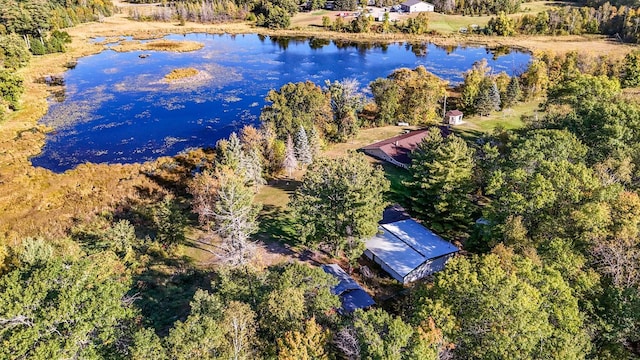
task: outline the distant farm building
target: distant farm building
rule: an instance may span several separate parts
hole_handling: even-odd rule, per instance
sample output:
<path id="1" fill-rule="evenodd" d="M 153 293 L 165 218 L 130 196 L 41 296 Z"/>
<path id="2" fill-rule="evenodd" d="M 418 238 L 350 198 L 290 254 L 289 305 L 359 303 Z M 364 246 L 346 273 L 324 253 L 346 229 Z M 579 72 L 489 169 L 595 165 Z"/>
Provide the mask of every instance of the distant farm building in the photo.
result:
<path id="1" fill-rule="evenodd" d="M 358 309 L 364 309 L 376 304 L 375 302 L 368 293 L 366 293 L 362 287 L 338 265 L 334 264 L 327 265 L 322 265 L 323 270 L 327 273 L 332 275 L 340 281 L 331 291 L 334 295 L 340 296 L 342 307 L 341 311 L 344 313 L 351 313 Z"/>
<path id="2" fill-rule="evenodd" d="M 450 125 L 459 125 L 463 123 L 462 118 L 463 118 L 463 114 L 461 111 L 457 110 L 451 110 L 446 112 L 445 117 L 445 123 L 449 124 Z"/>
<path id="3" fill-rule="evenodd" d="M 395 279 L 404 284 L 415 281 L 430 275 L 443 269 L 447 261 L 460 250 L 455 246 L 412 219 L 408 218 L 388 223 L 382 223 L 379 227 L 379 233 L 366 242 L 365 256 L 378 264 Z"/>
<path id="4" fill-rule="evenodd" d="M 360 149 L 361 151 L 370 156 L 386 161 L 403 168 L 408 168 L 411 162 L 410 153 L 417 148 L 417 147 L 427 134 L 427 129 L 423 130 L 416 130 L 369 145 Z"/>
<path id="5" fill-rule="evenodd" d="M 434 5 L 432 4 L 417 0 L 407 0 L 401 4 L 401 11 L 411 13 L 424 12 L 434 12 Z"/>

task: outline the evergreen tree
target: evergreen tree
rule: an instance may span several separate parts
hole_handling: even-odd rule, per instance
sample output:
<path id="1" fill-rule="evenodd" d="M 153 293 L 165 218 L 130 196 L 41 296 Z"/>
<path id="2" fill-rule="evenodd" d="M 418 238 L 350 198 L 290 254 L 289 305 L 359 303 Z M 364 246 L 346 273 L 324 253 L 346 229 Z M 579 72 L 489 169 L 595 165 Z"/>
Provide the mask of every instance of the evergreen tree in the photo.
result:
<path id="1" fill-rule="evenodd" d="M 186 217 L 173 199 L 166 197 L 153 210 L 153 218 L 156 229 L 156 237 L 158 241 L 168 245 L 177 245 L 184 241 L 185 237 L 184 231 L 187 221 Z"/>
<path id="2" fill-rule="evenodd" d="M 217 157 L 215 158 L 220 165 L 228 167 L 235 171 L 239 169 L 240 165 L 243 160 L 244 155 L 242 145 L 239 138 L 235 132 L 232 132 L 228 139 L 223 139 L 219 140 L 216 144 Z"/>
<path id="3" fill-rule="evenodd" d="M 465 229 L 470 223 L 474 207 L 469 197 L 473 180 L 474 156 L 474 150 L 469 148 L 464 140 L 453 134 L 443 138 L 440 128 L 429 128 L 428 136 L 424 138 L 412 155 L 412 163 L 410 170 L 413 181 L 407 184 L 411 188 L 412 200 L 412 208 L 422 218 L 427 220 L 436 230 Z"/>
<path id="4" fill-rule="evenodd" d="M 314 159 L 320 154 L 321 149 L 322 141 L 318 132 L 315 126 L 312 126 L 311 129 L 309 136 L 309 146 L 312 156 L 313 160 Z"/>
<path id="5" fill-rule="evenodd" d="M 640 51 L 636 50 L 629 53 L 625 56 L 624 63 L 622 83 L 624 87 L 635 87 L 640 85 Z"/>
<path id="6" fill-rule="evenodd" d="M 293 171 L 298 168 L 298 161 L 295 155 L 295 150 L 291 136 L 289 135 L 287 139 L 285 154 L 282 166 L 288 172 L 288 176 L 291 178 Z"/>
<path id="7" fill-rule="evenodd" d="M 309 140 L 306 131 L 301 125 L 295 137 L 295 155 L 299 162 L 303 165 L 309 165 L 313 160 L 313 155 L 310 146 Z"/>
<path id="8" fill-rule="evenodd" d="M 517 76 L 512 76 L 507 87 L 503 103 L 504 108 L 510 108 L 517 103 L 520 99 L 522 95 L 520 84 L 519 80 Z"/>
<path id="9" fill-rule="evenodd" d="M 220 237 L 222 242 L 218 247 L 219 251 L 217 255 L 225 262 L 233 266 L 243 265 L 252 259 L 255 254 L 255 246 L 249 237 L 257 231 L 257 217 L 260 209 L 260 205 L 253 203 L 254 193 L 247 185 L 245 179 L 228 169 L 219 169 L 217 173 L 218 187 L 214 202 L 211 207 L 211 215 L 215 224 L 215 231 Z"/>
<path id="10" fill-rule="evenodd" d="M 481 116 L 485 115 L 489 115 L 492 111 L 499 110 L 500 102 L 500 97 L 499 92 L 495 83 L 490 77 L 485 77 L 482 82 L 477 96 L 475 100 L 475 109 Z"/>
<path id="11" fill-rule="evenodd" d="M 263 172 L 262 159 L 258 149 L 253 148 L 247 151 L 243 151 L 242 153 L 239 172 L 240 172 L 247 182 L 248 185 L 253 187 L 256 192 L 263 185 L 267 183 L 263 176 Z"/>
<path id="12" fill-rule="evenodd" d="M 489 88 L 489 96 L 493 105 L 493 109 L 496 111 L 500 110 L 501 104 L 501 99 L 499 90 L 495 81 L 492 78 Z"/>
<path id="13" fill-rule="evenodd" d="M 381 217 L 385 203 L 382 195 L 389 187 L 389 182 L 385 178 L 382 169 L 372 166 L 363 154 L 355 153 L 345 158 L 333 159 L 318 159 L 311 164 L 306 173 L 301 186 L 296 190 L 290 205 L 294 210 L 305 240 L 312 245 L 325 244 L 337 255 L 344 250 L 356 247 L 367 237 L 374 235 L 377 231 L 377 222 Z"/>
<path id="14" fill-rule="evenodd" d="M 248 185 L 246 179 L 241 175 L 227 167 L 220 167 L 214 172 L 204 172 L 196 176 L 189 187 L 189 191 L 193 196 L 193 209 L 199 216 L 201 222 L 208 225 L 212 223 L 214 232 L 218 234 L 221 239 L 221 243 L 217 245 L 217 251 L 213 251 L 222 261 L 234 266 L 243 265 L 252 259 L 256 249 L 249 236 L 257 230 L 257 217 L 260 207 L 253 202 L 254 192 Z"/>

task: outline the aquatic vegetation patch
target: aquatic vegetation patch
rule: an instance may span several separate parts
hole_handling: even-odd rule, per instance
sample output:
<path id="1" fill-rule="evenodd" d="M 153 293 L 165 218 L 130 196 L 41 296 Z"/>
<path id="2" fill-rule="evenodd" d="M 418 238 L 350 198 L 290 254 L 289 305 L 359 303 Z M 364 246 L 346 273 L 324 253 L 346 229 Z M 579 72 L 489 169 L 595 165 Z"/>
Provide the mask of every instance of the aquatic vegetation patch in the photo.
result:
<path id="1" fill-rule="evenodd" d="M 153 50 L 158 51 L 185 52 L 197 51 L 204 47 L 203 43 L 195 41 L 179 41 L 162 39 L 145 42 L 136 40 L 121 41 L 118 45 L 116 45 L 109 48 L 118 52 L 141 51 L 149 51 Z"/>
<path id="2" fill-rule="evenodd" d="M 189 67 L 191 68 L 180 68 L 172 70 L 171 72 L 164 76 L 165 81 L 172 82 L 182 80 L 186 78 L 189 78 L 197 76 L 200 73 L 197 69 Z"/>

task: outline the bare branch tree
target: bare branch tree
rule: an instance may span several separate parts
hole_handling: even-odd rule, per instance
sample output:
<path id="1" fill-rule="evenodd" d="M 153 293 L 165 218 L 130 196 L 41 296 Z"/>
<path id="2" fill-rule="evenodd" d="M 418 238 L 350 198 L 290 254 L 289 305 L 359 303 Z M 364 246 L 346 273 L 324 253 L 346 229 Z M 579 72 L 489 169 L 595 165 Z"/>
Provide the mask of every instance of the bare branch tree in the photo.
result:
<path id="1" fill-rule="evenodd" d="M 333 341 L 336 348 L 344 354 L 347 359 L 352 360 L 356 360 L 361 358 L 361 352 L 359 342 L 358 342 L 356 330 L 352 327 L 345 327 L 338 332 L 335 336 Z"/>

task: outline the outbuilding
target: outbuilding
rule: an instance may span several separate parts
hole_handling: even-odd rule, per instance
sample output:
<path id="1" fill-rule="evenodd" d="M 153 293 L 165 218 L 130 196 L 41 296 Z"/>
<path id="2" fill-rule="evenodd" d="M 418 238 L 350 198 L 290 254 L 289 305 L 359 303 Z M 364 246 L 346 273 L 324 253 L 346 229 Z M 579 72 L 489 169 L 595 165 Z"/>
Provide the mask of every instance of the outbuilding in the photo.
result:
<path id="1" fill-rule="evenodd" d="M 364 255 L 378 264 L 395 279 L 404 284 L 421 279 L 443 269 L 447 261 L 459 251 L 457 247 L 442 238 L 413 219 L 410 218 L 388 223 L 384 223 L 379 226 L 379 233 L 367 241 L 365 245 L 366 249 Z"/>
<path id="2" fill-rule="evenodd" d="M 445 123 L 449 124 L 450 125 L 459 125 L 463 123 L 462 119 L 464 114 L 460 111 L 456 109 L 457 110 L 450 110 L 445 113 Z"/>
<path id="3" fill-rule="evenodd" d="M 432 4 L 417 0 L 407 0 L 401 4 L 401 11 L 411 13 L 424 12 L 434 12 L 434 5 Z"/>
<path id="4" fill-rule="evenodd" d="M 350 276 L 337 264 L 327 264 L 321 266 L 326 273 L 333 275 L 340 282 L 331 290 L 332 294 L 339 296 L 342 304 L 341 312 L 346 313 L 351 313 L 358 309 L 365 309 L 375 304 L 375 302 L 371 296 Z"/>

